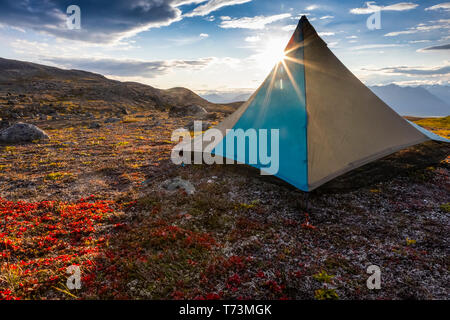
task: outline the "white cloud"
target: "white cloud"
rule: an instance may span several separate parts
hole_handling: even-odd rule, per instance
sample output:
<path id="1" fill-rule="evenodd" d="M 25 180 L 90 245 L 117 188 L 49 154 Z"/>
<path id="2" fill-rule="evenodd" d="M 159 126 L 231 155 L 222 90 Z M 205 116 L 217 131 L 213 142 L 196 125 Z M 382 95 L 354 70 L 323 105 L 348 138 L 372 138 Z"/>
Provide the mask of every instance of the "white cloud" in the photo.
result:
<path id="1" fill-rule="evenodd" d="M 26 33 L 26 30 L 22 28 L 13 26 L 11 26 L 11 29 L 14 30 L 24 33 Z"/>
<path id="2" fill-rule="evenodd" d="M 303 13 L 297 14 L 297 15 L 292 17 L 292 19 L 297 20 L 298 20 L 303 16 L 308 16 L 312 15 L 308 12 Z"/>
<path id="3" fill-rule="evenodd" d="M 213 63 L 217 62 L 217 58 L 211 57 L 195 59 L 196 60 L 172 60 L 150 61 L 131 59 L 104 58 L 66 57 L 60 57 L 49 56 L 40 58 L 44 61 L 54 63 L 56 66 L 64 68 L 85 70 L 111 76 L 120 76 L 124 77 L 133 76 L 139 76 L 147 78 L 151 78 L 166 74 L 175 69 L 180 69 L 199 70 L 207 67 Z"/>
<path id="4" fill-rule="evenodd" d="M 366 2 L 366 7 L 364 8 L 354 8 L 350 10 L 350 13 L 355 14 L 370 14 L 380 10 L 381 11 L 405 11 L 414 9 L 420 5 L 414 3 L 408 2 L 403 2 L 390 5 L 386 6 L 379 6 L 373 1 L 368 1 L 370 2 Z"/>
<path id="5" fill-rule="evenodd" d="M 432 21 L 431 22 L 439 23 L 450 24 L 450 19 L 441 19 Z"/>
<path id="6" fill-rule="evenodd" d="M 10 43 L 10 45 L 14 50 L 16 53 L 20 53 L 23 54 L 29 52 L 33 52 L 36 54 L 48 54 L 51 52 L 47 43 L 43 42 L 31 41 L 23 39 L 18 39 Z"/>
<path id="7" fill-rule="evenodd" d="M 312 11 L 317 9 L 320 7 L 317 5 L 311 5 L 307 7 L 304 9 L 307 11 Z"/>
<path id="8" fill-rule="evenodd" d="M 423 67 L 425 66 L 418 67 L 402 66 L 388 67 L 375 69 L 363 68 L 362 70 L 374 72 L 384 74 L 398 74 L 410 76 L 435 76 L 450 75 L 450 64 L 447 60 L 443 65 L 435 66 L 431 66 Z"/>
<path id="9" fill-rule="evenodd" d="M 318 35 L 322 37 L 325 36 L 332 36 L 336 34 L 333 32 L 319 32 Z"/>
<path id="10" fill-rule="evenodd" d="M 195 4 L 199 4 L 208 1 L 206 0 L 175 0 L 174 2 L 174 6 L 177 7 L 185 5 Z"/>
<path id="11" fill-rule="evenodd" d="M 421 80 L 413 80 L 397 81 L 391 82 L 394 84 L 401 86 L 412 86 L 431 85 L 447 85 L 450 83 L 448 80 L 442 79 L 431 79 L 425 80 L 419 79 Z"/>
<path id="12" fill-rule="evenodd" d="M 262 39 L 258 36 L 248 36 L 250 37 L 246 37 L 245 40 L 247 42 L 257 42 L 261 40 Z"/>
<path id="13" fill-rule="evenodd" d="M 384 36 L 388 37 L 399 36 L 397 35 L 411 34 L 416 33 L 419 31 L 414 29 L 410 29 L 408 30 L 402 31 L 390 32 L 384 35 Z"/>
<path id="14" fill-rule="evenodd" d="M 186 14 L 184 16 L 190 17 L 199 16 L 204 16 L 209 14 L 214 11 L 218 10 L 224 7 L 229 6 L 237 5 L 247 3 L 253 1 L 251 0 L 209 0 L 208 2 L 195 8 L 193 11 Z"/>
<path id="15" fill-rule="evenodd" d="M 354 39 L 358 38 L 358 36 L 352 35 L 353 36 L 348 36 L 345 38 L 350 39 Z"/>
<path id="16" fill-rule="evenodd" d="M 408 42 L 414 44 L 417 43 L 424 43 L 431 42 L 431 40 L 413 40 L 411 41 Z"/>
<path id="17" fill-rule="evenodd" d="M 450 61 L 444 61 L 437 65 L 422 65 L 418 66 L 398 65 L 383 67 L 373 65 L 369 67 L 365 67 L 358 70 L 357 74 L 367 79 L 368 77 L 375 79 L 379 82 L 380 79 L 386 79 L 388 83 L 395 83 L 399 85 L 442 84 L 450 84 Z"/>
<path id="18" fill-rule="evenodd" d="M 430 25 L 423 24 L 423 23 L 411 28 L 407 29 L 408 30 L 389 32 L 383 36 L 390 37 L 407 34 L 414 34 L 420 32 L 424 32 L 441 29 L 448 29 L 450 28 L 450 24 L 448 23 L 447 19 L 440 19 L 442 20 L 430 21 L 433 23 L 433 22 L 437 22 L 439 24 L 434 24 L 435 25 L 429 24 Z"/>
<path id="19" fill-rule="evenodd" d="M 257 29 L 264 29 L 266 25 L 287 18 L 291 16 L 291 14 L 287 13 L 285 14 L 281 14 L 269 16 L 265 16 L 245 17 L 233 19 L 225 19 L 227 20 L 222 19 L 222 21 L 218 27 L 225 28 L 230 28 Z"/>
<path id="20" fill-rule="evenodd" d="M 297 25 L 293 24 L 291 25 L 287 25 L 282 27 L 281 29 L 284 31 L 294 31 L 296 29 Z"/>
<path id="21" fill-rule="evenodd" d="M 331 42 L 326 45 L 330 48 L 336 48 L 338 44 L 338 43 L 336 40 L 335 42 Z"/>
<path id="22" fill-rule="evenodd" d="M 335 16 L 327 15 L 325 16 L 320 17 L 321 20 L 328 19 L 333 19 L 334 17 Z"/>
<path id="23" fill-rule="evenodd" d="M 395 47 L 400 47 L 404 45 L 398 44 L 371 44 L 369 45 L 363 45 L 350 48 L 350 49 L 355 50 L 376 49 L 377 48 Z"/>
<path id="24" fill-rule="evenodd" d="M 209 35 L 205 33 L 202 33 L 197 36 L 172 38 L 166 40 L 172 43 L 172 45 L 178 46 L 182 46 L 191 45 L 205 39 L 209 37 Z"/>
<path id="25" fill-rule="evenodd" d="M 425 9 L 426 11 L 433 10 L 437 10 L 444 9 L 446 11 L 450 11 L 450 2 L 445 2 L 447 3 L 442 3 L 435 5 L 432 6 Z"/>
<path id="26" fill-rule="evenodd" d="M 80 30 L 73 31 L 66 27 L 66 21 L 67 15 L 65 11 L 64 1 L 49 0 L 45 1 L 26 1 L 18 4 L 14 1 L 1 1 L 0 19 L 2 23 L 19 31 L 32 30 L 36 32 L 51 35 L 58 39 L 66 39 L 97 44 L 101 43 L 106 44 L 116 43 L 150 29 L 167 26 L 182 19 L 181 10 L 174 5 L 174 0 L 166 1 L 157 0 L 129 1 L 109 0 L 107 5 L 94 12 L 92 19 L 84 19 Z M 91 6 L 86 2 L 77 1 L 82 8 Z"/>

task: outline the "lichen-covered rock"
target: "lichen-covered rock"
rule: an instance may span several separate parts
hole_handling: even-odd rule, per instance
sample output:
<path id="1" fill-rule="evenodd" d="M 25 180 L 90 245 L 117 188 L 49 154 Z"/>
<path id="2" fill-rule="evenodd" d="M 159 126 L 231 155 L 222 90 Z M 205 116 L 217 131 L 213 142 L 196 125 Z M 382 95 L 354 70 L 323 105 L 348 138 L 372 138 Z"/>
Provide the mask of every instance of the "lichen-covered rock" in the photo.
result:
<path id="1" fill-rule="evenodd" d="M 211 123 L 207 121 L 201 121 L 200 131 L 204 131 L 208 129 L 211 125 Z M 196 129 L 195 126 L 195 121 L 193 120 L 187 125 L 187 129 L 190 131 L 194 131 Z"/>
<path id="2" fill-rule="evenodd" d="M 29 142 L 37 140 L 49 140 L 49 136 L 42 130 L 34 125 L 20 122 L 18 122 L 8 128 L 4 130 L 0 133 L 0 141 L 8 143 L 12 143 Z"/>
<path id="3" fill-rule="evenodd" d="M 101 128 L 101 127 L 100 123 L 96 122 L 93 122 L 89 124 L 88 127 L 90 129 L 97 129 Z"/>
<path id="4" fill-rule="evenodd" d="M 195 193 L 195 187 L 188 181 L 181 179 L 181 177 L 175 177 L 177 178 L 165 180 L 161 185 L 161 187 L 169 191 L 173 191 L 179 189 L 183 189 L 186 193 L 191 195 Z"/>

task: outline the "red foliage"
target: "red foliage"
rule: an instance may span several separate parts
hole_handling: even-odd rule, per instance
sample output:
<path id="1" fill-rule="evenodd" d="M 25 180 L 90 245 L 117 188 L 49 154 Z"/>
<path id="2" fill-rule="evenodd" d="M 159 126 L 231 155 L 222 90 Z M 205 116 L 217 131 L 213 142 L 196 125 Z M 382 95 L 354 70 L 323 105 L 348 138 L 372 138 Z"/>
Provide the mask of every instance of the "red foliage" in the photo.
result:
<path id="1" fill-rule="evenodd" d="M 307 213 L 305 213 L 305 219 L 304 223 L 301 224 L 301 227 L 305 229 L 307 229 L 314 230 L 318 228 L 314 226 L 309 222 L 309 214 Z"/>
<path id="2" fill-rule="evenodd" d="M 48 289 L 62 279 L 67 279 L 66 268 L 71 265 L 80 265 L 84 271 L 90 270 L 93 265 L 92 259 L 96 257 L 104 245 L 105 237 L 99 237 L 98 225 L 111 221 L 111 214 L 114 210 L 110 201 L 93 201 L 94 195 L 74 203 L 65 203 L 50 201 L 45 201 L 33 203 L 21 202 L 13 202 L 0 198 L 0 221 L 2 233 L 0 233 L 0 267 L 3 274 L 13 274 L 15 280 L 6 280 L 0 281 L 0 288 L 5 287 L 9 289 L 0 291 L 0 299 L 14 299 L 18 297 L 27 297 L 37 291 Z"/>

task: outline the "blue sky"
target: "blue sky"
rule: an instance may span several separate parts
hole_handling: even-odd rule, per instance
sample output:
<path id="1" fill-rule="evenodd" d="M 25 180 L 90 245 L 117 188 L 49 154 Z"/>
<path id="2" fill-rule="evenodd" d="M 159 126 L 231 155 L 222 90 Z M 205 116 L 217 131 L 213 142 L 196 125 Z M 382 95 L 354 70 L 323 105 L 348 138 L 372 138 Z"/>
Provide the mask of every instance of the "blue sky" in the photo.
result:
<path id="1" fill-rule="evenodd" d="M 223 92 L 249 92 L 259 86 L 279 58 L 300 16 L 304 13 L 331 49 L 353 73 L 368 85 L 392 83 L 403 85 L 436 84 L 450 84 L 450 2 L 438 1 L 376 1 L 368 3 L 363 1 L 223 0 L 192 0 L 66 1 L 0 0 L 0 57 L 30 61 L 67 68 L 82 69 L 101 73 L 113 79 L 142 82 L 160 88 L 184 86 L 200 93 Z M 73 4 L 81 8 L 81 30 L 69 30 L 66 25 L 66 8 Z M 369 30 L 365 22 L 373 12 L 374 7 L 381 9 L 381 29 Z"/>

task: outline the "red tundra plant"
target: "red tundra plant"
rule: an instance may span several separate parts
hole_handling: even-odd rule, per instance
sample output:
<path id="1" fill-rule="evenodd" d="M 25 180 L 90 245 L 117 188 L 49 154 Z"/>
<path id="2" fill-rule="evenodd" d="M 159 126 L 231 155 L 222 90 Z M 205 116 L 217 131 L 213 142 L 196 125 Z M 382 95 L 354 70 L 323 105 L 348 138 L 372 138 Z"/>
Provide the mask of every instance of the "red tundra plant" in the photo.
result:
<path id="1" fill-rule="evenodd" d="M 45 295 L 51 291 L 51 298 L 58 298 L 57 292 L 62 292 L 67 278 L 66 269 L 72 265 L 78 265 L 86 274 L 95 264 L 95 258 L 105 245 L 105 226 L 110 223 L 114 213 L 114 204 L 109 201 L 93 201 L 94 196 L 73 203 L 46 201 L 31 203 L 19 201 L 13 202 L 0 198 L 0 299 L 28 298 Z"/>

